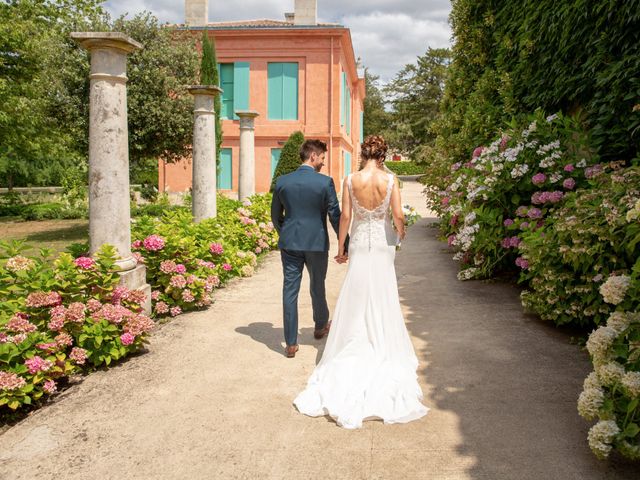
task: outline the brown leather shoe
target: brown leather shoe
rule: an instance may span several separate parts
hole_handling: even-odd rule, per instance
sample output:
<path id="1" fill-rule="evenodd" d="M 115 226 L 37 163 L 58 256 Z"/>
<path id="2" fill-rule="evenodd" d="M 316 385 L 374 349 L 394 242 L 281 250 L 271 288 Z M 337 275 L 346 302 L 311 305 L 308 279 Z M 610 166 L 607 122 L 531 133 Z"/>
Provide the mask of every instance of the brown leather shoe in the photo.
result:
<path id="1" fill-rule="evenodd" d="M 329 333 L 330 328 L 331 324 L 331 321 L 329 321 L 326 326 L 321 329 L 317 330 L 314 330 L 314 338 L 319 340 Z"/>
<path id="2" fill-rule="evenodd" d="M 285 349 L 286 357 L 289 358 L 294 358 L 296 353 L 299 349 L 299 347 L 296 343 L 295 345 L 287 345 Z"/>

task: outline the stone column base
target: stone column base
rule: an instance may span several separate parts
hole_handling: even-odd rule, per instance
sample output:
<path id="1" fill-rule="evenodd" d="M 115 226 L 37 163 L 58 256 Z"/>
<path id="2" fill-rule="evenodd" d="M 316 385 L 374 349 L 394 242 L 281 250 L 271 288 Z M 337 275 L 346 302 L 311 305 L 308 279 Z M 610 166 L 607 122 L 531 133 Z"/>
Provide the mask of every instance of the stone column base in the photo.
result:
<path id="1" fill-rule="evenodd" d="M 120 279 L 120 285 L 126 286 L 129 290 L 141 290 L 145 295 L 146 299 L 143 305 L 144 312 L 148 315 L 151 314 L 151 289 L 150 285 L 146 283 L 146 267 L 143 265 L 137 265 L 134 269 L 123 272 L 118 272 Z"/>

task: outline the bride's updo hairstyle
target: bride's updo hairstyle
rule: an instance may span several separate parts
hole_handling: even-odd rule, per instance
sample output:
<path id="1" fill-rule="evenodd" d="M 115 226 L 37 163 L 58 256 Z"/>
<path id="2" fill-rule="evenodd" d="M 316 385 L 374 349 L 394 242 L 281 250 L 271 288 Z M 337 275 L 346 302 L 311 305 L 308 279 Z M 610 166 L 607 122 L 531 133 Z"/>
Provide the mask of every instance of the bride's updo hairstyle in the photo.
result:
<path id="1" fill-rule="evenodd" d="M 384 163 L 388 149 L 388 145 L 382 136 L 376 135 L 371 135 L 366 137 L 361 145 L 361 158 L 362 156 L 361 168 L 364 167 L 364 163 L 369 160 L 375 160 L 380 168 Z"/>

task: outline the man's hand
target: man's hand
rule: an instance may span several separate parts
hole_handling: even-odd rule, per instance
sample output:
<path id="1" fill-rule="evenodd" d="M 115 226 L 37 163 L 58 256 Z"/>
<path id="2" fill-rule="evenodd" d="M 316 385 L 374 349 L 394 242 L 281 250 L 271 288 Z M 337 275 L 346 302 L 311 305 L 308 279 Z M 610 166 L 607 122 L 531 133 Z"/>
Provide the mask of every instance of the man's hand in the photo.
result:
<path id="1" fill-rule="evenodd" d="M 335 261 L 339 264 L 343 264 L 347 262 L 348 260 L 348 255 L 344 254 L 340 255 L 339 253 L 338 255 L 334 257 Z"/>

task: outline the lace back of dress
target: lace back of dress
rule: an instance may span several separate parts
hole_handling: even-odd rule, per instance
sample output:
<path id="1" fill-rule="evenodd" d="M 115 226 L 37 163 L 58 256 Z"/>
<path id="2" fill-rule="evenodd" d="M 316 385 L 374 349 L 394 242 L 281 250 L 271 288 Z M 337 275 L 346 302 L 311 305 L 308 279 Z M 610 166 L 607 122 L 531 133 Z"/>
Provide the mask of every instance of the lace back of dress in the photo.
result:
<path id="1" fill-rule="evenodd" d="M 390 200 L 393 184 L 393 175 L 389 174 L 386 194 L 381 204 L 374 209 L 370 210 L 360 205 L 353 191 L 351 180 L 352 175 L 350 174 L 347 180 L 354 216 L 351 239 L 351 243 L 365 243 L 371 250 L 371 245 L 380 241 L 385 241 L 385 223 L 389 218 L 389 210 Z"/>

